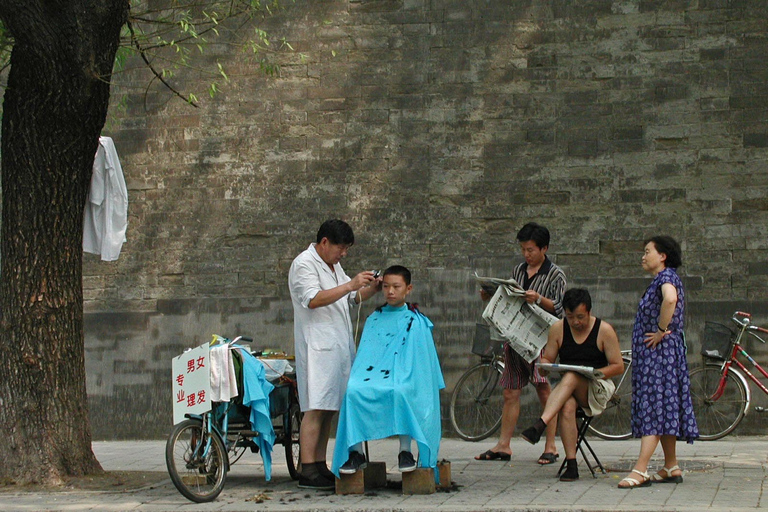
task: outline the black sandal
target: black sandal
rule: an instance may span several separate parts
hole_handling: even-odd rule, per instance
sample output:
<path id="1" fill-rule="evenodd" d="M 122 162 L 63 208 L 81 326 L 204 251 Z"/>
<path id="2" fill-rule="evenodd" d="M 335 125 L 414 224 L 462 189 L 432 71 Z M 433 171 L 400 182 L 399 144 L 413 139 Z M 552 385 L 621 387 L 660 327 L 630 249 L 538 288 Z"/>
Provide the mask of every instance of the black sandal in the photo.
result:
<path id="1" fill-rule="evenodd" d="M 554 463 L 559 459 L 559 454 L 545 452 L 539 457 L 538 462 L 541 465 L 549 465 Z M 545 461 L 546 462 L 542 462 L 542 460 Z"/>
<path id="2" fill-rule="evenodd" d="M 476 460 L 487 461 L 492 461 L 496 460 L 507 461 L 511 460 L 511 455 L 506 453 L 500 452 L 495 452 L 491 450 L 488 450 L 480 455 L 474 459 Z"/>

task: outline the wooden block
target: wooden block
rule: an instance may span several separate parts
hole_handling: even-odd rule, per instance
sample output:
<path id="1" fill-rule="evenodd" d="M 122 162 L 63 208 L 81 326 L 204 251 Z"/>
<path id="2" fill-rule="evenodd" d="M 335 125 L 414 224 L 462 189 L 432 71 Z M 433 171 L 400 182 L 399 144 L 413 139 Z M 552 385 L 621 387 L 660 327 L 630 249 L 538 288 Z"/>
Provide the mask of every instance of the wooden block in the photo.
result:
<path id="1" fill-rule="evenodd" d="M 432 468 L 418 468 L 413 471 L 402 474 L 402 493 L 405 495 L 414 495 L 431 494 L 436 492 L 434 473 Z"/>
<path id="2" fill-rule="evenodd" d="M 451 472 L 451 465 L 450 461 L 438 461 L 437 465 L 439 480 L 438 489 L 449 489 L 452 487 Z"/>
<path id="3" fill-rule="evenodd" d="M 341 474 L 340 477 L 335 480 L 336 484 L 335 489 L 336 494 L 340 495 L 359 494 L 364 494 L 365 490 L 364 471 L 358 471 L 352 474 Z"/>
<path id="4" fill-rule="evenodd" d="M 387 470 L 385 462 L 369 462 L 364 470 L 351 474 L 342 474 L 336 481 L 336 494 L 342 495 L 355 494 L 364 494 L 365 490 L 386 487 L 387 483 Z"/>
<path id="5" fill-rule="evenodd" d="M 364 481 L 365 489 L 383 488 L 387 486 L 387 469 L 386 462 L 380 462 L 369 462 L 367 466 L 364 470 Z"/>

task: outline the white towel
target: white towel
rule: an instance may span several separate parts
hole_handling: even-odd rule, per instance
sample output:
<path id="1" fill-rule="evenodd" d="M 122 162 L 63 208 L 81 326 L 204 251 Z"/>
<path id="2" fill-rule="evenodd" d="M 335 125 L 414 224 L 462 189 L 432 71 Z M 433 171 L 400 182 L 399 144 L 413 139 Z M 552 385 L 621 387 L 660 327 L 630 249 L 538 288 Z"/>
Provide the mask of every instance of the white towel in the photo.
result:
<path id="1" fill-rule="evenodd" d="M 218 402 L 228 402 L 234 397 L 238 396 L 237 383 L 235 373 L 234 364 L 229 344 L 222 344 L 211 347 L 210 354 L 210 359 L 211 369 L 210 373 L 211 395 L 211 401 Z"/>

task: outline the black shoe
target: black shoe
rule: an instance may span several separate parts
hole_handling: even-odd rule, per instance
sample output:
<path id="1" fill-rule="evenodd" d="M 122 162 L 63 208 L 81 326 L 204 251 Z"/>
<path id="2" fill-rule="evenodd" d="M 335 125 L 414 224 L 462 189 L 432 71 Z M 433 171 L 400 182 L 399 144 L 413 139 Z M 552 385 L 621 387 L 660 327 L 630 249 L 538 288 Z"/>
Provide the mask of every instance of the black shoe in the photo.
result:
<path id="1" fill-rule="evenodd" d="M 398 468 L 400 472 L 409 472 L 413 471 L 417 468 L 417 464 L 411 452 L 405 451 L 401 451 L 398 456 Z"/>
<path id="2" fill-rule="evenodd" d="M 566 482 L 575 481 L 579 479 L 579 475 L 577 466 L 576 459 L 566 459 L 566 468 L 564 472 L 563 472 L 558 480 Z"/>
<path id="3" fill-rule="evenodd" d="M 528 428 L 522 432 L 521 437 L 527 441 L 532 444 L 536 444 L 540 439 L 542 433 L 535 427 L 533 426 Z"/>
<path id="4" fill-rule="evenodd" d="M 351 451 L 348 459 L 339 469 L 339 474 L 353 474 L 359 470 L 364 469 L 367 465 L 366 459 L 364 455 L 356 451 Z"/>
<path id="5" fill-rule="evenodd" d="M 324 477 L 320 475 L 318 475 L 313 478 L 309 478 L 302 475 L 299 479 L 298 487 L 303 489 L 324 490 L 335 490 L 335 482 Z"/>

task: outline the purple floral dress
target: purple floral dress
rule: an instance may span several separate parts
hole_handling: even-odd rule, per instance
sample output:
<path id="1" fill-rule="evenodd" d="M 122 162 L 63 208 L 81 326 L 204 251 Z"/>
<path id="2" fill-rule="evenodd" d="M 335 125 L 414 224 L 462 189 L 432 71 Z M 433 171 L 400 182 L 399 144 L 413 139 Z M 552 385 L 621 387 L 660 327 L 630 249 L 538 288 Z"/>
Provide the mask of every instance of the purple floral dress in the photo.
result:
<path id="1" fill-rule="evenodd" d="M 632 340 L 632 385 L 633 389 L 632 412 L 632 432 L 635 438 L 650 435 L 673 435 L 690 443 L 699 436 L 690 395 L 690 382 L 686 358 L 686 348 L 683 332 L 684 292 L 681 280 L 674 269 L 666 268 L 656 275 L 640 301 L 633 329 Z M 645 333 L 657 331 L 662 300 L 662 286 L 669 282 L 677 289 L 677 304 L 668 328 L 671 332 L 653 349 L 647 348 L 644 342 Z"/>

